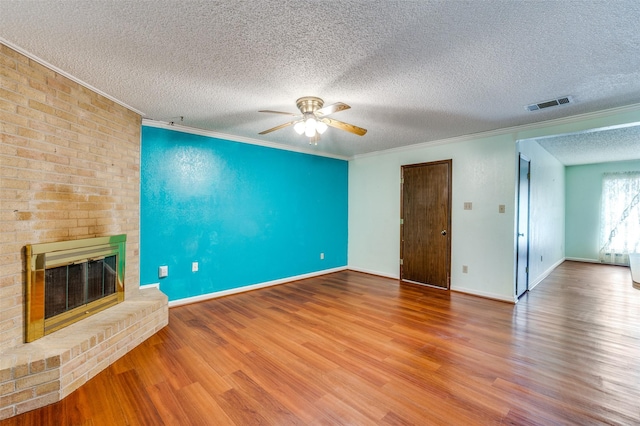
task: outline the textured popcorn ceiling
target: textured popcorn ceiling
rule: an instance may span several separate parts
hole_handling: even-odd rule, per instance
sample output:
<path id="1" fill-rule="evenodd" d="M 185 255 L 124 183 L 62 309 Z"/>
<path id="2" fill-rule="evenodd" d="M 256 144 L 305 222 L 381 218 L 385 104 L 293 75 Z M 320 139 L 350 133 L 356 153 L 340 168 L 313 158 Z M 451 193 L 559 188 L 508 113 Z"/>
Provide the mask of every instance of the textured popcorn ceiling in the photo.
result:
<path id="1" fill-rule="evenodd" d="M 348 156 L 640 103 L 640 4 L 637 0 L 521 1 L 262 1 L 102 1 L 18 1 L 0 0 L 0 38 L 158 121 L 179 121 L 183 115 L 183 125 L 240 137 Z M 257 113 L 261 109 L 296 112 L 295 99 L 309 95 L 322 97 L 327 104 L 342 101 L 353 107 L 331 117 L 369 129 L 363 138 L 330 127 L 317 147 L 312 147 L 290 127 L 261 137 L 259 132 L 287 121 L 286 116 Z M 567 95 L 573 96 L 576 104 L 533 112 L 525 111 L 525 105 Z"/>
<path id="2" fill-rule="evenodd" d="M 640 159 L 640 126 L 630 126 L 621 128 L 603 129 L 545 138 L 535 139 L 539 144 L 553 155 L 562 163 L 567 166 L 585 164 L 620 161 L 635 159 Z"/>

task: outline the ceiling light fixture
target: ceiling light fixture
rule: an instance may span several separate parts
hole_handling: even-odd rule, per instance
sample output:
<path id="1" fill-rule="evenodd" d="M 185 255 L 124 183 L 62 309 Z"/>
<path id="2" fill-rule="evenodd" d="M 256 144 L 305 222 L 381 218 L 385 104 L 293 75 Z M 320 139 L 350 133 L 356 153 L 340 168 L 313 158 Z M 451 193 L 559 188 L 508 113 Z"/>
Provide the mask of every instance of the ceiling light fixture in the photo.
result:
<path id="1" fill-rule="evenodd" d="M 319 121 L 316 125 L 316 130 L 319 134 L 323 134 L 327 129 L 328 128 L 327 124 L 321 121 Z"/>
<path id="2" fill-rule="evenodd" d="M 297 134 L 302 135 L 304 132 L 305 134 L 305 123 L 304 121 L 300 121 L 294 125 L 294 130 Z"/>
<path id="3" fill-rule="evenodd" d="M 279 111 L 267 110 L 261 110 L 261 112 L 289 115 L 295 117 L 294 120 L 261 132 L 258 134 L 263 135 L 288 126 L 293 126 L 295 132 L 300 135 L 304 134 L 309 140 L 310 144 L 317 144 L 321 134 L 325 133 L 329 126 L 336 128 L 361 136 L 365 134 L 368 130 L 327 117 L 328 115 L 345 110 L 350 108 L 349 105 L 339 102 L 325 107 L 323 100 L 317 97 L 309 96 L 300 98 L 296 101 L 296 105 L 300 111 L 300 114 Z"/>
<path id="4" fill-rule="evenodd" d="M 313 113 L 305 113 L 303 120 L 297 122 L 294 126 L 294 131 L 300 135 L 305 134 L 308 138 L 313 138 L 324 133 L 328 127 L 323 121 L 316 119 Z"/>
<path id="5" fill-rule="evenodd" d="M 305 136 L 309 137 L 310 138 L 314 137 L 316 134 L 316 130 L 317 122 L 315 118 L 313 117 L 307 117 L 305 120 Z"/>

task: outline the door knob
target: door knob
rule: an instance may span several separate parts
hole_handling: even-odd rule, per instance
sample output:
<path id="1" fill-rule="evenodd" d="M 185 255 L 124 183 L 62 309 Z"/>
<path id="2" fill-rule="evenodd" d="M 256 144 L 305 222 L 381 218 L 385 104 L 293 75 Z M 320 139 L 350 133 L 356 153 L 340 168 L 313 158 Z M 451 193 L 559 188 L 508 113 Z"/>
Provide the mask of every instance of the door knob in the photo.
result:
<path id="1" fill-rule="evenodd" d="M 447 231 L 446 230 L 442 230 L 441 233 L 441 235 L 445 236 L 447 233 Z"/>
<path id="2" fill-rule="evenodd" d="M 523 237 L 524 235 L 524 233 L 518 233 L 519 238 L 520 237 Z"/>

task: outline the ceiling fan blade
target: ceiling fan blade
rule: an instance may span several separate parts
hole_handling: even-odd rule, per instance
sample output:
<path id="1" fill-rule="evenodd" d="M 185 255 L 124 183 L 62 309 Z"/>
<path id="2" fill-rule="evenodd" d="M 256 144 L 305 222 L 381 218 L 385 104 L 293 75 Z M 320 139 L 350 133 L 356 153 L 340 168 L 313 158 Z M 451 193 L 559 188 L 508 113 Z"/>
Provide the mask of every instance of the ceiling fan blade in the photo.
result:
<path id="1" fill-rule="evenodd" d="M 257 112 L 270 113 L 286 115 L 295 116 L 301 115 L 297 113 L 284 112 L 280 111 L 266 110 L 261 110 Z"/>
<path id="2" fill-rule="evenodd" d="M 320 120 L 329 126 L 350 132 L 360 136 L 362 136 L 367 133 L 366 129 L 347 123 L 336 120 L 329 118 L 325 117 Z"/>
<path id="3" fill-rule="evenodd" d="M 319 109 L 315 111 L 316 116 L 320 117 L 345 110 L 350 108 L 350 106 L 346 104 L 341 102 L 337 102 L 337 103 L 332 104 Z"/>
<path id="4" fill-rule="evenodd" d="M 266 130 L 259 133 L 261 135 L 262 135 L 290 126 L 302 121 L 303 120 L 293 120 L 295 121 L 288 122 L 272 128 Z"/>

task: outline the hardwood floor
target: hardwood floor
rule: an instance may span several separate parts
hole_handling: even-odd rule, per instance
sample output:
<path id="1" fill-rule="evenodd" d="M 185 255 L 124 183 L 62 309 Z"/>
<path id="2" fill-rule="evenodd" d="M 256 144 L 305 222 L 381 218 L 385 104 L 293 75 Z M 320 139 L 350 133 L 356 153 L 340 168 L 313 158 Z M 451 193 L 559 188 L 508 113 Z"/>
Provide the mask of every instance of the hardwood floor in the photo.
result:
<path id="1" fill-rule="evenodd" d="M 516 305 L 418 286 L 398 285 L 398 281 L 347 271 L 172 309 L 168 326 L 59 403 L 9 419 L 1 425 L 176 425 L 333 424 L 446 425 L 499 424 L 535 425 L 566 424 L 640 424 L 640 291 L 632 287 L 628 268 L 565 262 Z"/>

